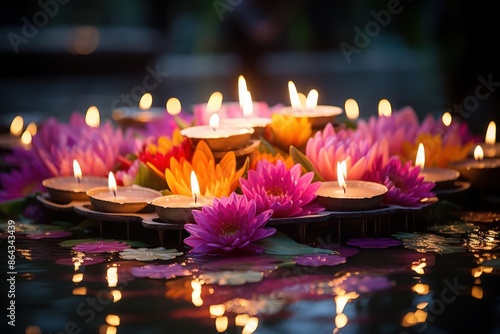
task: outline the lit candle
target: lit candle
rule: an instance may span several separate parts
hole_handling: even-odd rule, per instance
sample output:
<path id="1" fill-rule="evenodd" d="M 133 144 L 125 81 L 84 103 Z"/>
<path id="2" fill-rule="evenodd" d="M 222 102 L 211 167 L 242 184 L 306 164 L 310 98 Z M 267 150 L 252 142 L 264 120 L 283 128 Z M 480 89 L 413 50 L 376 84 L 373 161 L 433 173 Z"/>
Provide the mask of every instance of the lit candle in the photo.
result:
<path id="1" fill-rule="evenodd" d="M 24 124 L 24 120 L 22 116 L 18 115 L 13 118 L 10 125 L 9 133 L 1 134 L 0 137 L 0 148 L 7 150 L 10 150 L 14 148 L 22 145 L 21 138 L 22 133 L 23 135 Z"/>
<path id="2" fill-rule="evenodd" d="M 368 210 L 378 208 L 384 195 L 389 190 L 384 185 L 373 182 L 353 180 L 347 180 L 347 170 L 346 161 L 337 162 L 337 182 L 333 181 L 327 181 L 322 183 L 316 194 L 316 200 L 328 210 L 335 211 L 355 211 Z"/>
<path id="3" fill-rule="evenodd" d="M 170 195 L 159 197 L 153 200 L 152 204 L 161 220 L 168 223 L 180 223 L 182 224 L 190 222 L 194 222 L 192 211 L 195 210 L 201 210 L 202 207 L 206 205 L 212 205 L 214 199 L 210 197 L 201 197 L 199 185 L 195 172 L 192 170 L 190 177 L 192 196 L 178 195 Z"/>
<path id="4" fill-rule="evenodd" d="M 87 109 L 87 110 L 85 118 L 85 121 L 88 126 L 97 128 L 100 124 L 100 114 L 98 109 L 96 106 L 92 106 Z"/>
<path id="5" fill-rule="evenodd" d="M 59 176 L 46 179 L 42 181 L 42 185 L 46 188 L 51 200 L 56 203 L 65 204 L 75 201 L 89 201 L 89 198 L 86 193 L 90 189 L 106 185 L 106 178 L 95 176 L 87 176 L 83 177 L 80 165 L 75 158 L 73 161 L 73 172 L 74 176 Z"/>
<path id="6" fill-rule="evenodd" d="M 151 203 L 155 198 L 162 196 L 160 192 L 152 189 L 138 186 L 120 187 L 117 186 L 115 177 L 112 172 L 109 172 L 108 177 L 108 187 L 98 187 L 90 189 L 87 192 L 92 208 L 97 211 L 112 213 L 127 213 L 150 212 L 155 210 Z"/>
<path id="7" fill-rule="evenodd" d="M 496 143 L 496 124 L 494 121 L 490 121 L 486 131 L 485 140 L 484 146 L 483 148 L 485 156 L 489 158 L 496 157 L 500 156 L 500 143 Z"/>
<path id="8" fill-rule="evenodd" d="M 444 112 L 442 116 L 442 120 L 443 124 L 447 127 L 451 125 L 452 121 L 452 115 L 448 112 Z"/>
<path id="9" fill-rule="evenodd" d="M 144 127 L 148 123 L 162 118 L 166 111 L 164 108 L 152 107 L 153 99 L 152 95 L 149 93 L 145 93 L 141 98 L 139 102 L 139 107 L 134 107 L 128 106 L 118 107 L 112 111 L 112 117 L 118 124 L 124 128 L 131 127 Z"/>
<path id="10" fill-rule="evenodd" d="M 345 112 L 348 119 L 353 121 L 359 118 L 359 106 L 355 99 L 350 98 L 345 101 Z"/>
<path id="11" fill-rule="evenodd" d="M 311 89 L 308 95 L 305 99 L 300 97 L 300 92 L 299 94 L 293 81 L 288 81 L 288 87 L 291 106 L 288 106 L 281 108 L 280 113 L 295 117 L 307 117 L 311 123 L 312 128 L 318 129 L 323 127 L 328 123 L 333 123 L 337 116 L 341 114 L 343 110 L 340 107 L 331 105 L 318 105 L 319 92 L 315 89 Z"/>
<path id="12" fill-rule="evenodd" d="M 379 117 L 390 117 L 392 114 L 392 107 L 390 103 L 387 99 L 382 99 L 379 101 L 378 108 L 378 113 Z"/>
<path id="13" fill-rule="evenodd" d="M 451 163 L 450 167 L 459 171 L 461 176 L 472 183 L 473 185 L 484 188 L 500 188 L 500 159 L 496 158 L 484 159 L 484 152 L 481 145 L 477 145 L 474 150 L 474 160 L 468 159 Z"/>
<path id="14" fill-rule="evenodd" d="M 435 183 L 433 190 L 444 190 L 452 188 L 459 177 L 460 173 L 454 169 L 434 167 L 425 167 L 425 149 L 423 144 L 419 143 L 416 156 L 415 162 L 415 166 L 417 166 L 421 169 L 419 175 L 424 177 L 424 182 L 430 182 Z"/>
<path id="15" fill-rule="evenodd" d="M 195 147 L 200 140 L 204 140 L 213 151 L 227 151 L 239 149 L 248 145 L 252 134 L 254 133 L 254 129 L 250 127 L 223 125 L 219 125 L 219 115 L 215 112 L 211 117 L 208 125 L 201 125 L 189 127 L 181 130 L 180 134 L 190 139 Z"/>

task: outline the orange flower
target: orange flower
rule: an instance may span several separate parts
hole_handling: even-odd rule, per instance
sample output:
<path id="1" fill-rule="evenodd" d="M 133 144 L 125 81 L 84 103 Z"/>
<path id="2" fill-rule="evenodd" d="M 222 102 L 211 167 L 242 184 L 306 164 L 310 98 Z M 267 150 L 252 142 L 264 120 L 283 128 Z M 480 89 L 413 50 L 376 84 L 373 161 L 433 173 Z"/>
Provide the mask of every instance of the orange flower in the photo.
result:
<path id="1" fill-rule="evenodd" d="M 288 152 L 290 145 L 300 149 L 304 148 L 305 144 L 312 134 L 312 129 L 311 124 L 307 117 L 296 117 L 278 114 L 273 114 L 271 117 L 271 122 L 268 126 L 269 130 L 267 134 L 270 142 Z"/>
<path id="2" fill-rule="evenodd" d="M 257 165 L 259 161 L 264 160 L 266 160 L 274 164 L 276 164 L 276 162 L 280 160 L 284 162 L 286 167 L 286 169 L 290 169 L 294 164 L 294 162 L 291 156 L 289 155 L 285 155 L 278 152 L 274 154 L 269 152 L 262 152 L 258 150 L 257 150 L 252 153 L 252 155 L 250 161 L 250 165 L 249 169 L 254 170 L 255 170 Z"/>
<path id="3" fill-rule="evenodd" d="M 165 170 L 165 177 L 171 193 L 191 196 L 190 177 L 191 171 L 195 171 L 200 188 L 201 195 L 206 196 L 211 196 L 219 198 L 223 196 L 228 196 L 239 187 L 239 180 L 248 169 L 249 159 L 245 162 L 244 166 L 237 170 L 236 154 L 232 151 L 227 152 L 217 165 L 212 152 L 205 141 L 200 141 L 196 147 L 191 162 L 182 157 L 179 161 L 172 156 L 170 163 L 170 167 Z"/>

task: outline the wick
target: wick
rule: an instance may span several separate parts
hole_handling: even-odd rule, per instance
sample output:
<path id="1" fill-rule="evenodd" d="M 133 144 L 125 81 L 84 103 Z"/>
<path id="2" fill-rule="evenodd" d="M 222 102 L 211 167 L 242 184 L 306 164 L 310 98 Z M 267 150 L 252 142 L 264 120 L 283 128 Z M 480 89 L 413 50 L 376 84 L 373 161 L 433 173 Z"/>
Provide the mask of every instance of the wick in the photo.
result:
<path id="1" fill-rule="evenodd" d="M 195 192 L 194 197 L 194 203 L 197 204 L 198 196 Z"/>
<path id="2" fill-rule="evenodd" d="M 113 194 L 115 199 L 116 199 L 117 193 L 117 191 L 115 190 L 113 190 Z"/>
<path id="3" fill-rule="evenodd" d="M 215 133 L 216 131 L 216 127 L 214 127 L 212 128 Z"/>
<path id="4" fill-rule="evenodd" d="M 76 179 L 79 186 L 81 182 L 81 177 L 76 177 Z"/>
<path id="5" fill-rule="evenodd" d="M 345 195 L 346 191 L 346 186 L 344 185 L 342 185 L 343 192 Z"/>

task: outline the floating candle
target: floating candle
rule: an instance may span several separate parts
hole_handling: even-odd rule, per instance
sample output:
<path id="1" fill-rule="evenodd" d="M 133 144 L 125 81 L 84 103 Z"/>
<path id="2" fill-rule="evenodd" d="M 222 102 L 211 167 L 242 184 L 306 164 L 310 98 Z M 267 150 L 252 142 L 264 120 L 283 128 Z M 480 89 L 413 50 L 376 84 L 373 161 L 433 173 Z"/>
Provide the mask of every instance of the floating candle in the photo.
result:
<path id="1" fill-rule="evenodd" d="M 154 211 L 154 207 L 150 203 L 156 198 L 162 196 L 160 192 L 152 189 L 138 186 L 121 187 L 117 187 L 115 178 L 111 171 L 108 176 L 108 187 L 99 187 L 93 188 L 87 191 L 87 194 L 90 199 L 90 202 L 94 210 L 111 213 L 126 213 L 149 212 Z"/>
<path id="2" fill-rule="evenodd" d="M 66 204 L 73 201 L 89 201 L 89 198 L 86 193 L 89 190 L 96 187 L 105 186 L 107 183 L 105 177 L 91 176 L 82 176 L 81 168 L 77 160 L 73 159 L 73 168 L 74 176 L 61 176 L 49 178 L 42 181 L 42 185 L 46 188 L 51 200 L 56 203 L 62 204 Z"/>
<path id="3" fill-rule="evenodd" d="M 424 177 L 424 182 L 431 182 L 435 184 L 433 190 L 442 190 L 451 189 L 454 185 L 456 180 L 459 178 L 460 174 L 457 170 L 447 168 L 431 167 L 425 167 L 425 147 L 421 142 L 418 146 L 415 162 L 415 165 L 420 167 L 420 171 L 419 175 Z"/>
<path id="4" fill-rule="evenodd" d="M 484 156 L 484 152 L 481 146 L 477 145 L 474 151 L 474 160 L 468 159 L 451 163 L 450 167 L 459 171 L 461 176 L 472 183 L 475 186 L 483 188 L 496 188 L 500 187 L 500 159 L 494 159 L 492 158 L 483 160 Z"/>
<path id="5" fill-rule="evenodd" d="M 374 209 L 380 206 L 381 201 L 383 197 L 388 190 L 386 186 L 373 182 L 353 180 L 346 180 L 346 163 L 343 161 L 337 163 L 337 182 L 333 181 L 327 181 L 322 183 L 316 194 L 316 198 L 317 202 L 324 206 L 326 210 L 337 211 L 357 211 Z"/>
<path id="6" fill-rule="evenodd" d="M 203 125 L 195 126 L 183 129 L 180 133 L 184 136 L 191 139 L 193 145 L 195 147 L 200 140 L 204 140 L 213 151 L 228 151 L 241 148 L 249 144 L 251 136 L 255 130 L 250 127 L 219 125 L 219 116 L 215 112 L 211 117 L 208 125 Z"/>
<path id="7" fill-rule="evenodd" d="M 144 127 L 148 123 L 162 118 L 166 112 L 166 108 L 158 108 L 152 107 L 152 95 L 149 93 L 145 93 L 141 98 L 139 102 L 139 108 L 135 107 L 130 107 L 125 106 L 116 108 L 112 112 L 112 117 L 120 126 L 124 128 L 131 127 Z"/>
<path id="8" fill-rule="evenodd" d="M 182 224 L 190 222 L 194 222 L 192 211 L 195 210 L 201 210 L 202 207 L 206 205 L 212 205 L 213 201 L 213 197 L 201 197 L 198 181 L 195 172 L 191 171 L 191 186 L 192 196 L 178 195 L 170 195 L 159 197 L 153 200 L 152 204 L 154 207 L 160 219 L 165 222 Z"/>

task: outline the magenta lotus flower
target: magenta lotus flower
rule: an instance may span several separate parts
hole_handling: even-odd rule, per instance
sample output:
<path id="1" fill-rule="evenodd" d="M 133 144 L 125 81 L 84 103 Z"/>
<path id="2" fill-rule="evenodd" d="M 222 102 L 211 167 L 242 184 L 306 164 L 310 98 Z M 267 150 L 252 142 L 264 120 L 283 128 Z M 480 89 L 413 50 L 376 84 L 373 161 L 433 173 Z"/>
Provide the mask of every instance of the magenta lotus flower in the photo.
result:
<path id="1" fill-rule="evenodd" d="M 364 175 L 372 170 L 374 160 L 379 157 L 384 161 L 388 160 L 389 155 L 388 145 L 386 140 L 382 140 L 378 142 L 374 141 L 370 138 L 364 138 L 365 135 L 360 131 L 347 130 L 343 129 L 336 133 L 333 126 L 330 122 L 323 130 L 318 132 L 308 140 L 306 147 L 305 154 L 321 177 L 326 181 L 333 181 L 337 180 L 337 172 L 336 170 L 337 162 L 345 160 L 348 172 L 348 179 L 356 180 L 363 179 Z"/>
<path id="2" fill-rule="evenodd" d="M 261 253 L 264 250 L 259 246 L 255 245 L 254 242 L 267 237 L 275 233 L 277 229 L 264 227 L 272 215 L 272 210 L 267 210 L 257 214 L 255 201 L 237 193 L 233 192 L 229 197 L 224 196 L 220 198 L 215 198 L 212 206 L 204 206 L 201 210 L 194 210 L 193 214 L 196 224 L 186 224 L 184 227 L 191 235 L 183 241 L 189 246 L 194 248 L 189 253 L 196 254 L 217 254 L 235 251 L 245 251 Z"/>
<path id="3" fill-rule="evenodd" d="M 262 212 L 269 209 L 273 210 L 272 217 L 292 217 L 318 213 L 325 209 L 315 202 L 316 193 L 322 182 L 317 182 L 311 183 L 314 176 L 314 172 L 309 172 L 302 175 L 302 165 L 296 164 L 288 169 L 283 161 L 279 160 L 274 163 L 264 160 L 260 160 L 257 165 L 255 170 L 249 170 L 246 178 L 240 178 L 240 186 L 243 194 L 248 198 L 256 201 L 257 212 Z"/>
<path id="4" fill-rule="evenodd" d="M 0 202 L 4 202 L 10 200 L 24 197 L 34 193 L 44 191 L 42 180 L 50 176 L 48 172 L 44 167 L 42 163 L 28 154 L 24 149 L 15 149 L 12 154 L 15 156 L 19 157 L 19 161 L 12 163 L 12 166 L 16 166 L 11 171 L 0 173 Z M 24 155 L 28 160 L 23 159 Z"/>
<path id="5" fill-rule="evenodd" d="M 398 157 L 392 156 L 385 167 L 379 159 L 375 163 L 376 167 L 373 172 L 368 178 L 369 181 L 377 182 L 383 184 L 388 188 L 388 192 L 384 196 L 382 203 L 398 205 L 409 207 L 413 207 L 421 205 L 421 201 L 426 198 L 434 197 L 435 195 L 432 191 L 436 183 L 424 182 L 424 177 L 419 175 L 421 169 L 417 166 L 413 167 L 410 160 L 404 165 Z"/>

